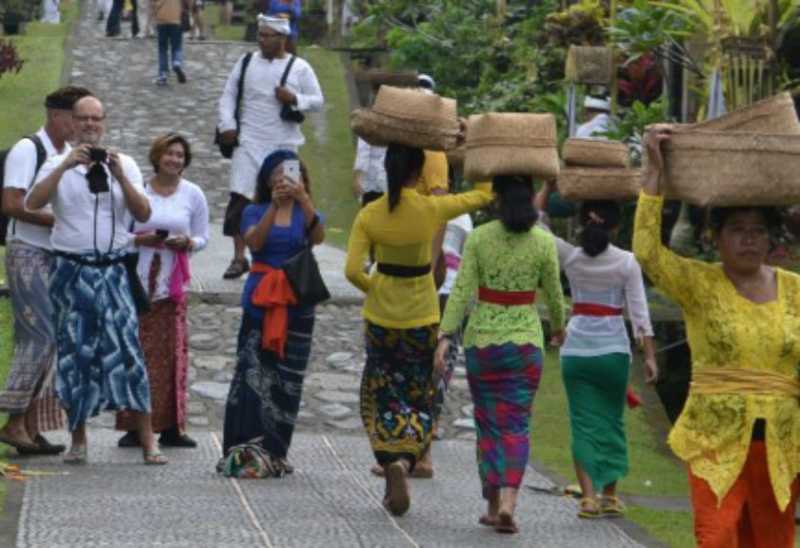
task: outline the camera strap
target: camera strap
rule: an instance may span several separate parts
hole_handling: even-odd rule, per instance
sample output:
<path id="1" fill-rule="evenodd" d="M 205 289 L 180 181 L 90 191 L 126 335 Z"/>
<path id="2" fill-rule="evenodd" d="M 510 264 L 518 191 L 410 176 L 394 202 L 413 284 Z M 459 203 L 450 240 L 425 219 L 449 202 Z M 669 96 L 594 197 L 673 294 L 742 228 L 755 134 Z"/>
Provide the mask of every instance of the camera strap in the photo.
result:
<path id="1" fill-rule="evenodd" d="M 116 217 L 113 187 L 109 184 L 109 190 L 111 209 L 111 237 L 108 246 L 107 254 L 110 254 L 113 250 L 113 246 L 115 238 L 116 224 Z M 95 193 L 95 201 L 93 225 L 93 244 L 95 255 L 98 259 L 101 255 L 97 244 L 98 234 L 98 222 L 99 200 L 99 193 Z"/>
<path id="2" fill-rule="evenodd" d="M 296 55 L 291 55 L 289 62 L 286 67 L 281 78 L 280 83 L 280 87 L 284 87 L 288 79 L 289 74 L 296 58 Z"/>

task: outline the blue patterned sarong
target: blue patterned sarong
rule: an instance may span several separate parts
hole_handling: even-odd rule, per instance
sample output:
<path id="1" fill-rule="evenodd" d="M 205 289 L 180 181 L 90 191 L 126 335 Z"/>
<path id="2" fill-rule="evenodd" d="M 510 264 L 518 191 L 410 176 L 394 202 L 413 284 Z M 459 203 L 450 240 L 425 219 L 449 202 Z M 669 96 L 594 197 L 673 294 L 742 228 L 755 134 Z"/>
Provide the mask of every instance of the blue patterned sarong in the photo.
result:
<path id="1" fill-rule="evenodd" d="M 146 413 L 150 412 L 149 384 L 142 351 L 138 337 L 138 318 L 131 294 L 127 272 L 122 260 L 124 252 L 116 251 L 96 258 L 92 253 L 69 258 L 57 253 L 52 267 L 50 293 L 54 307 L 58 358 L 57 367 L 56 393 L 68 415 L 70 431 L 74 431 L 89 418 L 104 410 L 131 410 Z"/>

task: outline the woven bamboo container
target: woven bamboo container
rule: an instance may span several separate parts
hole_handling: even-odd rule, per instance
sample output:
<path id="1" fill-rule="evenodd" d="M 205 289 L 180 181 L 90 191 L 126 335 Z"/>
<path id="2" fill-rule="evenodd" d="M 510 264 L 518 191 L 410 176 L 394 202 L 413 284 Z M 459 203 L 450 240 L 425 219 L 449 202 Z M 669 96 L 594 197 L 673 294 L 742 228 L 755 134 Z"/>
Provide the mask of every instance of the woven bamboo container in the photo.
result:
<path id="1" fill-rule="evenodd" d="M 351 115 L 351 129 L 359 136 L 372 145 L 383 146 L 394 143 L 426 149 L 443 151 L 455 148 L 459 129 L 456 101 L 451 99 L 413 89 L 406 89 L 383 85 L 379 90 L 372 109 L 355 109 Z"/>
<path id="2" fill-rule="evenodd" d="M 570 166 L 601 167 L 617 167 L 624 168 L 629 167 L 629 157 L 627 144 L 617 141 L 609 141 L 596 139 L 570 138 L 565 141 L 562 151 L 562 156 L 566 164 Z"/>
<path id="3" fill-rule="evenodd" d="M 557 138 L 555 118 L 550 114 L 508 113 L 488 113 L 469 117 L 464 166 L 464 175 L 466 179 L 474 181 L 483 181 L 498 175 L 526 175 L 551 179 L 557 177 L 560 168 L 557 147 Z"/>
<path id="4" fill-rule="evenodd" d="M 784 135 L 738 132 L 719 132 L 674 130 L 671 138 L 663 146 L 665 166 L 665 193 L 668 198 L 677 199 L 699 206 L 787 205 L 800 202 L 800 135 Z"/>
<path id="5" fill-rule="evenodd" d="M 800 134 L 800 126 L 791 93 L 784 92 L 762 100 L 717 118 L 681 127 L 685 129 L 705 131 L 740 131 L 757 133 L 780 134 Z"/>
<path id="6" fill-rule="evenodd" d="M 558 180 L 558 188 L 561 195 L 567 200 L 626 200 L 636 198 L 641 187 L 641 173 L 638 169 L 598 167 L 568 167 L 561 170 Z"/>
<path id="7" fill-rule="evenodd" d="M 607 84 L 611 82 L 613 73 L 613 58 L 611 49 L 606 47 L 584 46 L 578 46 L 572 45 L 568 51 L 565 66 L 565 77 L 567 81 L 584 84 Z"/>

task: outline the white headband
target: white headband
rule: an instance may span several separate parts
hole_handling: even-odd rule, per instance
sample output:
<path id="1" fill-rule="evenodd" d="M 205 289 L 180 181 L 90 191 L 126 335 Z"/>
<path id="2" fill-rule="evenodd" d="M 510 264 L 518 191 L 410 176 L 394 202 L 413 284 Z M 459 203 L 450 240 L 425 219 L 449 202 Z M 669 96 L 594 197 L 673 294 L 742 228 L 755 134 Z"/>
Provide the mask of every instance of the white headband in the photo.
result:
<path id="1" fill-rule="evenodd" d="M 598 110 L 602 111 L 611 112 L 610 103 L 608 100 L 587 96 L 584 101 L 584 107 L 588 109 Z"/>
<path id="2" fill-rule="evenodd" d="M 257 15 L 257 22 L 259 29 L 264 28 L 269 28 L 283 35 L 287 36 L 291 34 L 290 23 L 288 19 L 277 17 L 273 17 L 262 14 Z"/>

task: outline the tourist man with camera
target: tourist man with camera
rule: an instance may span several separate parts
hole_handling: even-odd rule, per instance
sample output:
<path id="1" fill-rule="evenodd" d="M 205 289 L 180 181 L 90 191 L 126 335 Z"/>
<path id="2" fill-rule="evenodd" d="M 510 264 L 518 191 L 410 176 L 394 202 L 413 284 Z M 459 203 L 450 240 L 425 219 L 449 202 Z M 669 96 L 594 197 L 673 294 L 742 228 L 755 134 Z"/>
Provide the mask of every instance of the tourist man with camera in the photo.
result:
<path id="1" fill-rule="evenodd" d="M 4 389 L 0 391 L 0 411 L 9 414 L 8 422 L 0 429 L 0 442 L 13 446 L 22 454 L 58 454 L 66 448 L 62 445 L 52 444 L 40 433 L 62 429 L 64 424 L 62 409 L 55 396 L 53 377 L 55 358 L 55 336 L 52 305 L 49 295 L 49 280 L 52 261 L 50 239 L 53 216 L 49 210 L 29 211 L 24 208 L 25 196 L 47 158 L 69 152 L 73 131 L 72 109 L 75 101 L 91 93 L 84 88 L 68 86 L 54 91 L 45 98 L 46 120 L 44 127 L 33 135 L 20 139 L 8 152 L 4 161 L 1 222 L 9 222 L 5 231 L 6 247 L 6 273 L 14 318 L 14 356 Z"/>
<path id="2" fill-rule="evenodd" d="M 227 279 L 238 278 L 249 270 L 249 264 L 245 256 L 245 244 L 240 232 L 242 212 L 253 197 L 258 173 L 264 159 L 275 150 L 282 149 L 296 152 L 305 142 L 300 126 L 304 118 L 303 112 L 321 110 L 324 100 L 316 75 L 308 62 L 287 53 L 286 44 L 291 31 L 288 19 L 258 15 L 258 53 L 249 53 L 239 59 L 229 76 L 219 104 L 219 123 L 220 141 L 223 146 L 235 147 L 233 152 L 230 179 L 230 199 L 225 215 L 223 233 L 234 239 L 234 257 L 223 277 Z"/>
<path id="3" fill-rule="evenodd" d="M 105 113 L 102 103 L 90 95 L 76 102 L 73 111 L 77 143 L 69 153 L 54 157 L 46 162 L 26 200 L 26 207 L 33 210 L 52 204 L 54 223 L 51 241 L 55 256 L 50 285 L 57 337 L 57 365 L 56 392 L 67 414 L 73 444 L 64 459 L 66 463 L 83 464 L 87 461 L 86 420 L 104 410 L 129 410 L 137 413 L 145 464 L 165 464 L 166 460 L 155 445 L 150 419 L 150 399 L 148 379 L 138 335 L 138 319 L 125 262 L 131 238 L 128 229 L 131 219 L 146 222 L 151 212 L 149 201 L 143 192 L 142 175 L 134 160 L 128 156 L 100 145 L 104 130 Z"/>

